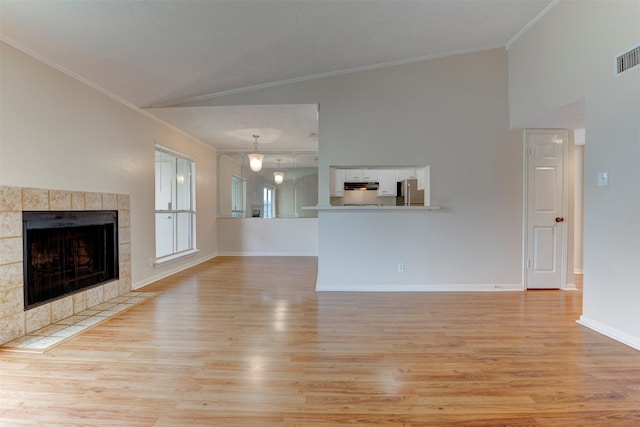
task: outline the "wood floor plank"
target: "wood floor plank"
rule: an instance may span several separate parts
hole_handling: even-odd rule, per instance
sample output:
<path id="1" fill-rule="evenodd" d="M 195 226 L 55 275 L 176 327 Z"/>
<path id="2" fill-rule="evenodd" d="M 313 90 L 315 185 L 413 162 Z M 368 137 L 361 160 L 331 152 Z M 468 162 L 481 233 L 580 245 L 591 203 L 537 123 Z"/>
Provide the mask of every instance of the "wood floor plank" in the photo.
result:
<path id="1" fill-rule="evenodd" d="M 392 293 L 314 292 L 318 259 L 310 257 L 220 257 L 147 286 L 143 289 L 163 293 L 43 353 L 0 352 L 0 426 L 290 426 L 605 426 L 640 426 L 640 352 L 576 324 L 581 312 L 582 292 L 547 291 L 462 293 Z"/>

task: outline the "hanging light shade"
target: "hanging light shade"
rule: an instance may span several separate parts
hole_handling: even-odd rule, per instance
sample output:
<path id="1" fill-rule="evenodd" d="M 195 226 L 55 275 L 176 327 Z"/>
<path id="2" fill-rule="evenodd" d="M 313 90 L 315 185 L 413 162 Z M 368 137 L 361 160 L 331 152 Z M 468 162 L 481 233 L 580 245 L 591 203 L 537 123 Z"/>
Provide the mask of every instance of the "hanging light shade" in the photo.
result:
<path id="1" fill-rule="evenodd" d="M 274 180 L 276 184 L 282 184 L 284 180 L 284 172 L 280 171 L 275 171 L 274 174 Z M 280 169 L 280 163 L 281 159 L 277 159 L 278 165 L 278 167 L 276 168 Z"/>
<path id="2" fill-rule="evenodd" d="M 254 139 L 255 139 L 254 144 L 254 152 L 249 154 L 248 153 L 250 169 L 255 172 L 261 171 L 264 155 L 258 154 L 257 151 L 258 144 L 257 140 L 259 137 L 259 135 L 253 135 Z"/>

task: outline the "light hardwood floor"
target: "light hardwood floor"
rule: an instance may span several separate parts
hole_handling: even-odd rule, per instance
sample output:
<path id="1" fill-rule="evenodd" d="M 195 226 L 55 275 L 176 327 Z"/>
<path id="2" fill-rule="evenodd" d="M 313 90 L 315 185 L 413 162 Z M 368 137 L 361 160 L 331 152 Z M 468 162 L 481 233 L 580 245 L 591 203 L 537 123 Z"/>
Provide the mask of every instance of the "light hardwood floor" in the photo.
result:
<path id="1" fill-rule="evenodd" d="M 85 426 L 380 426 L 640 426 L 640 352 L 576 324 L 581 311 L 581 291 L 548 291 L 460 293 L 315 293 L 316 258 L 237 258 L 221 257 L 144 288 L 163 293 L 42 354 L 0 352 L 0 425 Z"/>

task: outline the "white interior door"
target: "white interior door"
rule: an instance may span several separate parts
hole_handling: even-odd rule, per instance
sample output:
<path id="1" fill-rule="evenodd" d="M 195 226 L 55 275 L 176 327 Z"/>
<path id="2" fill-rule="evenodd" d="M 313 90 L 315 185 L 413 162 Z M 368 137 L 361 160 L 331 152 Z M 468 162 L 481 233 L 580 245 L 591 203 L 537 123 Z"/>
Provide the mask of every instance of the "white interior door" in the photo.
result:
<path id="1" fill-rule="evenodd" d="M 525 248 L 525 284 L 528 289 L 558 289 L 564 287 L 566 279 L 566 239 L 565 212 L 567 212 L 567 185 L 565 173 L 568 142 L 568 130 L 525 130 L 526 175 L 525 186 L 526 195 L 525 222 L 526 237 Z"/>

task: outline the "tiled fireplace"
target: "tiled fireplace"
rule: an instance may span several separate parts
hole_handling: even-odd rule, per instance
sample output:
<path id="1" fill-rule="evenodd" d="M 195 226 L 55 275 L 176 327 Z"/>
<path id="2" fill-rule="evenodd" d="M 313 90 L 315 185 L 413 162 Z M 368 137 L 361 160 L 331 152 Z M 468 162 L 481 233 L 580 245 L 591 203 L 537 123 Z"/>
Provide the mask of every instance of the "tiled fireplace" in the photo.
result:
<path id="1" fill-rule="evenodd" d="M 80 192 L 0 186 L 0 344 L 13 340 L 126 293 L 131 290 L 130 212 L 130 195 L 107 193 Z M 118 279 L 107 282 L 36 306 L 27 310 L 25 308 L 23 257 L 23 211 L 117 211 L 118 235 Z"/>

